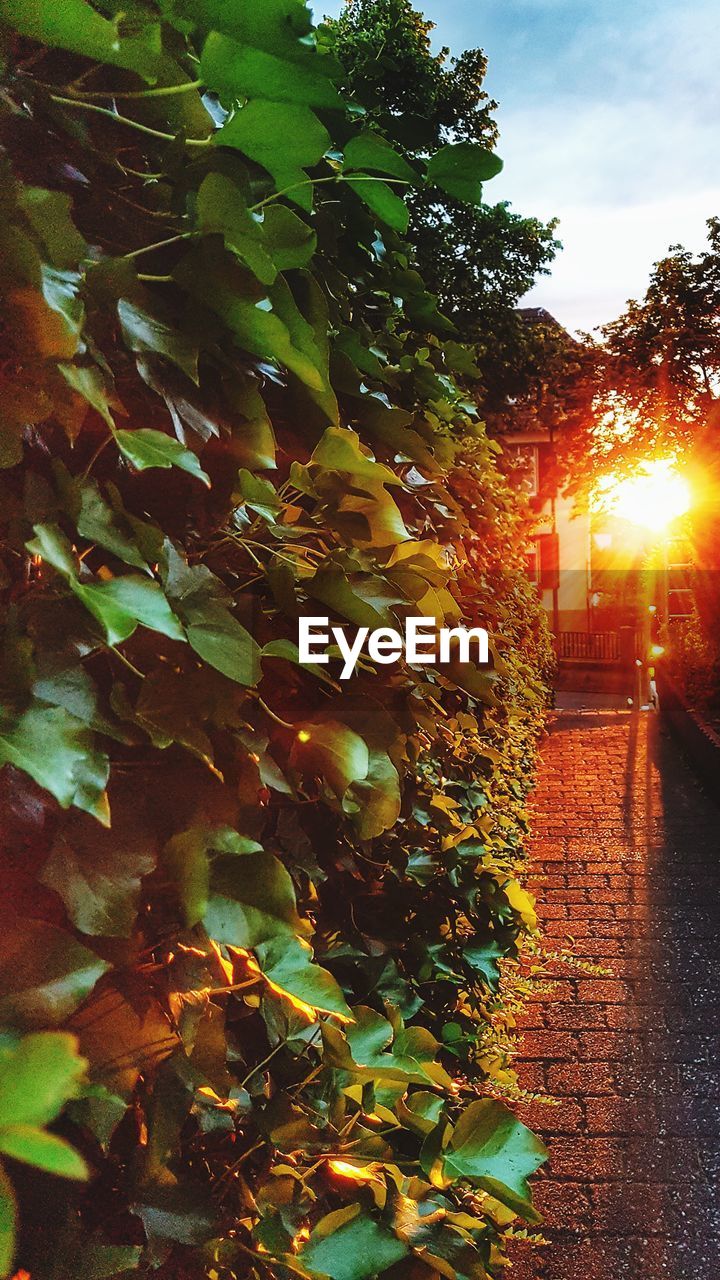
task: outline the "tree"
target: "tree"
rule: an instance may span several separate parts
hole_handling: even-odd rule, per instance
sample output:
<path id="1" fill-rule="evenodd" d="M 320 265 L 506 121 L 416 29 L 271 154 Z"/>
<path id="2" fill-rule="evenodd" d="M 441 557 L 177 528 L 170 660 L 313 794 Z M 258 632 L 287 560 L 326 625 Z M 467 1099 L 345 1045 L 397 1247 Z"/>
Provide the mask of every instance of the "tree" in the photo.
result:
<path id="1" fill-rule="evenodd" d="M 534 390 L 547 341 L 541 326 L 529 327 L 516 312 L 516 306 L 542 273 L 546 272 L 560 246 L 554 235 L 558 224 L 514 213 L 507 203 L 468 202 L 437 188 L 412 195 L 409 234 L 421 274 L 464 340 L 477 344 L 483 409 L 499 413 L 513 400 Z M 488 61 L 481 49 L 469 50 L 451 59 L 447 47 L 433 54 L 429 37 L 433 27 L 405 0 L 351 0 L 333 27 L 333 44 L 344 67 L 349 93 L 369 106 L 371 119 L 378 128 L 400 142 L 408 158 L 421 158 L 448 140 L 471 147 L 496 145 L 498 132 L 493 113 L 497 106 L 482 89 Z"/>
<path id="2" fill-rule="evenodd" d="M 681 246 L 672 246 L 667 256 L 654 265 L 647 291 L 640 301 L 632 300 L 618 318 L 601 329 L 601 342 L 587 348 L 592 369 L 592 395 L 587 414 L 578 416 L 566 437 L 565 472 L 575 477 L 574 488 L 586 491 L 599 475 L 631 470 L 645 459 L 664 455 L 678 458 L 693 481 L 694 498 L 690 519 L 693 543 L 696 600 L 703 630 L 714 644 L 720 627 L 720 591 L 716 577 L 720 564 L 720 377 L 720 220 L 712 217 L 708 222 L 708 247 L 696 256 Z"/>

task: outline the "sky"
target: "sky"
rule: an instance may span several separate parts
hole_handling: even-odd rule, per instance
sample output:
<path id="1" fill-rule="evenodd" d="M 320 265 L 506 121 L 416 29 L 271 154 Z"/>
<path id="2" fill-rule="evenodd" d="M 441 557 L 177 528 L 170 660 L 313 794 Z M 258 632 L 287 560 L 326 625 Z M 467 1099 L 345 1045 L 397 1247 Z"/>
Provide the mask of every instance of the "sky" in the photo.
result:
<path id="1" fill-rule="evenodd" d="M 552 270 L 524 300 L 524 305 L 544 306 L 569 330 L 590 330 L 620 314 L 628 298 L 643 296 L 652 264 L 677 242 L 697 252 L 705 243 L 705 219 L 720 212 L 720 0 L 415 0 L 415 6 L 436 24 L 435 45 L 449 45 L 453 53 L 480 46 L 490 58 L 486 90 L 498 103 L 499 145 L 505 170 L 484 189 L 487 201 L 507 200 L 518 213 L 560 220 L 558 235 L 564 246 Z M 315 16 L 339 12 L 343 0 L 319 0 Z"/>

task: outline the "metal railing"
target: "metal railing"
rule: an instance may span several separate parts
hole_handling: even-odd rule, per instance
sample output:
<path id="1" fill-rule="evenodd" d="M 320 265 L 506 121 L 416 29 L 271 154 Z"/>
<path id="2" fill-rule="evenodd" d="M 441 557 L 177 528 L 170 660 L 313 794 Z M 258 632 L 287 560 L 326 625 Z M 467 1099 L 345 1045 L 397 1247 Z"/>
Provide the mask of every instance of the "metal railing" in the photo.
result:
<path id="1" fill-rule="evenodd" d="M 620 657 L 618 633 L 613 631 L 607 632 L 585 632 L 567 631 L 559 633 L 557 637 L 557 651 L 559 659 L 610 662 L 618 661 Z"/>

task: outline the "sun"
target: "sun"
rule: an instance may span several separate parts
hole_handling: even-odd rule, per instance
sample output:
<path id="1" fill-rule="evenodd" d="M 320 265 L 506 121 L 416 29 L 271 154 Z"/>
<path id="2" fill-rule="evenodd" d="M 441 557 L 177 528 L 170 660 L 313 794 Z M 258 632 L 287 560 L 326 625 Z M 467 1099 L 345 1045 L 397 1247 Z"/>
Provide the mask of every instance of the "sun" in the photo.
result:
<path id="1" fill-rule="evenodd" d="M 644 463 L 634 475 L 620 479 L 610 476 L 598 486 L 596 506 L 605 513 L 659 534 L 690 509 L 691 502 L 690 487 L 672 460 L 663 459 Z"/>

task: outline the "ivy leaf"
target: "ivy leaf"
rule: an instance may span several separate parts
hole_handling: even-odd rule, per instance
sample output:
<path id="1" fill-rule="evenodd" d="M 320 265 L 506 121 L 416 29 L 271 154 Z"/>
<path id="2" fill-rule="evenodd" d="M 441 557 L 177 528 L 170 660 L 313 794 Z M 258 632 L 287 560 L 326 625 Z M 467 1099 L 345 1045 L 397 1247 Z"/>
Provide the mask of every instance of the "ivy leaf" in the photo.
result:
<path id="1" fill-rule="evenodd" d="M 307 60 L 290 62 L 266 50 L 241 43 L 217 32 L 211 32 L 204 46 L 201 61 L 201 75 L 208 87 L 229 99 L 268 99 L 278 102 L 286 102 L 324 109 L 337 109 L 344 104 L 327 73 L 327 69 L 332 69 L 332 63 L 306 49 Z"/>
<path id="2" fill-rule="evenodd" d="M 77 267 L 87 253 L 87 245 L 74 224 L 72 216 L 72 202 L 65 193 L 27 185 L 18 194 L 18 204 L 41 247 L 43 258 L 59 271 L 70 271 Z M 11 25 L 20 29 L 17 23 L 18 10 L 25 8 L 26 0 L 21 0 L 18 5 L 12 0 Z M 47 7 L 41 0 L 41 4 L 32 6 L 37 14 Z M 11 7 L 7 0 L 0 2 L 0 15 L 6 6 Z"/>
<path id="3" fill-rule="evenodd" d="M 278 270 L 283 271 L 303 268 L 309 265 L 315 253 L 317 242 L 316 234 L 303 219 L 282 204 L 275 203 L 265 207 L 262 225 L 264 242 Z"/>
<path id="4" fill-rule="evenodd" d="M 133 634 L 138 624 L 176 640 L 184 640 L 185 636 L 178 619 L 171 609 L 158 583 L 135 575 L 125 575 L 97 584 L 79 584 L 74 589 L 78 596 L 104 627 L 110 644 L 119 644 Z"/>
<path id="5" fill-rule="evenodd" d="M 543 1143 L 501 1103 L 493 1099 L 481 1099 L 465 1109 L 454 1130 L 450 1144 L 445 1154 L 443 1168 L 446 1178 L 471 1178 L 490 1194 L 528 1221 L 536 1222 L 541 1219 L 532 1207 L 527 1179 L 547 1158 L 547 1151 Z"/>
<path id="6" fill-rule="evenodd" d="M 104 18 L 85 0 L 63 0 L 60 5 L 51 0 L 1 0 L 0 14 L 8 23 L 23 35 L 46 45 L 63 48 L 85 57 L 139 72 L 147 81 L 155 78 L 162 64 L 159 23 L 151 23 L 139 35 L 121 36 L 117 18 L 114 22 Z"/>
<path id="7" fill-rule="evenodd" d="M 369 748 L 369 768 L 365 778 L 352 783 L 343 799 L 343 808 L 350 816 L 360 839 L 367 840 L 375 838 L 394 826 L 399 816 L 401 804 L 400 782 L 397 770 L 385 751 Z"/>
<path id="8" fill-rule="evenodd" d="M 272 854 L 259 850 L 242 856 L 224 854 L 213 860 L 210 874 L 211 894 L 204 918 L 205 926 L 212 939 L 240 948 L 253 947 L 276 936 L 305 935 L 309 928 L 298 916 L 292 879 L 282 863 Z"/>
<path id="9" fill-rule="evenodd" d="M 7 1129 L 0 1129 L 0 1152 L 15 1159 L 34 1166 L 57 1176 L 78 1180 L 85 1180 L 88 1176 L 88 1167 L 82 1157 L 66 1142 L 55 1135 L 30 1126 L 17 1125 Z"/>
<path id="10" fill-rule="evenodd" d="M 104 378 L 99 368 L 93 365 L 80 365 L 61 362 L 57 367 L 67 383 L 79 395 L 101 416 L 112 430 L 114 426 L 114 419 L 111 411 L 112 407 L 118 408 L 118 404 L 110 394 Z"/>
<path id="11" fill-rule="evenodd" d="M 123 522 L 116 511 L 104 499 L 97 484 L 91 480 L 73 480 L 69 476 L 61 480 L 69 509 L 79 534 L 88 541 L 98 544 L 129 565 L 149 573 L 147 562 L 137 546 L 131 526 Z"/>
<path id="12" fill-rule="evenodd" d="M 366 478 L 389 485 L 402 486 L 402 480 L 389 468 L 377 462 L 369 451 L 360 445 L 359 437 L 356 432 L 345 428 L 330 427 L 326 429 L 311 457 L 309 465 L 346 473 L 355 477 Z"/>
<path id="13" fill-rule="evenodd" d="M 90 813 L 104 824 L 109 821 L 105 790 L 109 769 L 107 755 L 95 748 L 93 735 L 83 723 L 62 707 L 47 707 L 34 702 L 16 721 L 0 720 L 0 763 L 9 763 L 29 774 L 39 785 L 51 793 L 63 809 L 74 805 Z"/>
<path id="14" fill-rule="evenodd" d="M 225 606 L 216 602 L 208 601 L 185 610 L 187 638 L 191 647 L 204 661 L 230 679 L 246 687 L 254 687 L 260 676 L 260 647 L 250 632 L 240 624 Z"/>
<path id="15" fill-rule="evenodd" d="M 68 1259 L 63 1258 L 64 1275 L 70 1280 L 113 1280 L 117 1276 L 137 1269 L 143 1253 L 142 1247 L 133 1245 L 110 1245 L 82 1238 L 79 1228 L 77 1240 L 73 1236 L 68 1242 Z"/>
<path id="16" fill-rule="evenodd" d="M 239 187 L 222 173 L 209 173 L 203 181 L 197 194 L 197 216 L 200 229 L 206 234 L 218 233 L 223 235 L 225 246 L 236 254 L 250 269 L 261 283 L 268 285 L 273 283 L 277 275 L 278 269 L 270 253 L 263 242 L 263 225 L 260 219 L 253 216 L 248 210 Z"/>
<path id="17" fill-rule="evenodd" d="M 150 672 L 143 682 L 131 717 L 148 734 L 156 747 L 163 750 L 174 742 L 180 744 L 213 768 L 213 745 L 203 725 L 212 717 L 214 699 L 205 679 L 206 671 L 190 672 L 177 672 L 165 664 Z"/>
<path id="18" fill-rule="evenodd" d="M 136 921 L 140 898 L 142 877 L 149 874 L 155 867 L 153 840 L 138 823 L 126 821 L 107 830 L 79 815 L 67 823 L 57 835 L 40 877 L 42 883 L 55 890 L 65 904 L 69 917 L 80 932 L 93 936 L 108 937 L 129 937 Z"/>
<path id="19" fill-rule="evenodd" d="M 364 739 L 343 723 L 333 720 L 308 722 L 298 726 L 298 731 L 292 754 L 294 763 L 306 774 L 315 773 L 322 777 L 338 797 L 342 798 L 350 785 L 367 777 L 369 766 L 369 751 Z"/>
<path id="20" fill-rule="evenodd" d="M 176 467 L 196 477 L 209 487 L 210 483 L 209 477 L 202 469 L 196 454 L 165 433 L 151 428 L 138 428 L 133 430 L 117 429 L 114 434 L 116 442 L 122 453 L 135 468 L 140 471 L 150 468 L 168 469 L 172 467 Z"/>
<path id="21" fill-rule="evenodd" d="M 211 242 L 205 241 L 181 260 L 174 270 L 174 278 L 191 295 L 221 317 L 238 346 L 254 355 L 291 370 L 314 391 L 326 390 L 326 380 L 319 368 L 320 357 L 312 330 L 300 313 L 283 280 L 276 281 L 274 298 L 259 296 L 250 286 L 254 281 L 235 260 L 223 250 L 219 256 Z M 295 333 L 291 334 L 286 319 L 294 325 Z M 277 306 L 284 304 L 283 315 L 277 313 Z M 310 358 L 298 341 L 311 351 Z"/>
<path id="22" fill-rule="evenodd" d="M 427 1086 L 429 1081 L 447 1088 L 451 1083 L 450 1077 L 435 1059 L 440 1046 L 433 1036 L 423 1028 L 400 1029 L 396 1037 L 392 1024 L 375 1010 L 364 1006 L 356 1006 L 353 1010 L 354 1024 L 347 1027 L 344 1034 L 331 1026 L 323 1025 L 324 1057 L 328 1064 L 366 1081 L 399 1081 L 419 1083 Z"/>
<path id="23" fill-rule="evenodd" d="M 162 866 L 169 880 L 174 886 L 180 901 L 186 926 L 192 927 L 200 921 L 207 910 L 210 891 L 210 865 L 208 853 L 212 838 L 204 828 L 191 828 L 172 837 L 164 847 L 162 855 Z"/>
<path id="24" fill-rule="evenodd" d="M 503 950 L 495 941 L 485 943 L 470 944 L 463 947 L 463 957 L 473 970 L 480 974 L 487 985 L 494 992 L 498 991 L 500 977 L 498 962 L 504 954 Z"/>
<path id="25" fill-rule="evenodd" d="M 236 483 L 236 492 L 233 497 L 261 516 L 269 523 L 274 524 L 278 515 L 283 509 L 283 503 L 271 482 L 264 477 L 256 476 L 245 468 L 240 468 Z"/>
<path id="26" fill-rule="evenodd" d="M 374 171 L 401 179 L 410 184 L 417 184 L 417 174 L 410 165 L 381 135 L 369 131 L 360 133 L 352 137 L 344 149 L 344 160 L 343 167 L 345 171 Z"/>
<path id="27" fill-rule="evenodd" d="M 376 217 L 396 231 L 403 234 L 407 231 L 409 223 L 409 207 L 387 183 L 370 176 L 348 177 L 347 183 L 356 193 Z"/>
<path id="28" fill-rule="evenodd" d="M 512 910 L 518 915 L 528 931 L 533 932 L 537 930 L 537 915 L 535 909 L 535 900 L 520 884 L 516 879 L 509 879 L 502 886 L 502 890 Z"/>
<path id="29" fill-rule="evenodd" d="M 318 1222 L 297 1258 L 311 1274 L 330 1277 L 334 1280 L 367 1280 L 382 1273 L 408 1255 L 409 1247 L 387 1228 L 370 1217 L 359 1205 L 355 1204 L 328 1214 Z"/>
<path id="30" fill-rule="evenodd" d="M 41 920 L 25 919 L 11 919 L 4 924 L 0 949 L 0 1015 L 10 1024 L 31 1028 L 57 1025 L 63 1022 L 90 993 L 98 980 L 110 966 L 64 931 Z"/>
<path id="31" fill-rule="evenodd" d="M 293 997 L 317 1012 L 333 1014 L 349 1023 L 354 1019 L 336 980 L 327 970 L 312 961 L 312 951 L 309 945 L 298 938 L 276 937 L 255 947 L 255 953 L 261 970 L 272 987 Z"/>
<path id="32" fill-rule="evenodd" d="M 25 1035 L 17 1042 L 0 1046 L 0 1129 L 19 1124 L 39 1127 L 54 1121 L 66 1101 L 78 1096 L 87 1062 L 77 1054 L 77 1042 L 74 1036 L 65 1032 L 42 1032 Z"/>
<path id="33" fill-rule="evenodd" d="M 153 314 L 125 298 L 121 298 L 116 305 L 124 341 L 130 350 L 136 353 L 151 353 L 163 356 L 170 360 L 194 382 L 198 383 L 198 348 L 196 343 L 180 328 L 158 314 Z"/>
<path id="34" fill-rule="evenodd" d="M 496 176 L 502 170 L 503 162 L 496 154 L 478 144 L 463 142 L 444 146 L 431 157 L 427 169 L 427 182 L 441 187 L 446 193 L 455 198 L 473 204 L 482 204 L 482 183 Z"/>
<path id="35" fill-rule="evenodd" d="M 311 15 L 304 0 L 264 0 L 260 9 L 250 4 L 239 5 L 222 0 L 176 0 L 178 10 L 190 19 L 207 28 L 225 32 L 242 44 L 250 45 L 292 59 L 305 60 L 308 55 L 308 38 L 312 31 Z"/>
<path id="36" fill-rule="evenodd" d="M 239 150 L 269 172 L 279 190 L 286 190 L 289 198 L 308 210 L 312 205 L 312 187 L 303 169 L 317 165 L 331 144 L 330 135 L 308 106 L 254 99 L 238 110 L 214 136 L 214 145 L 231 147 Z"/>

